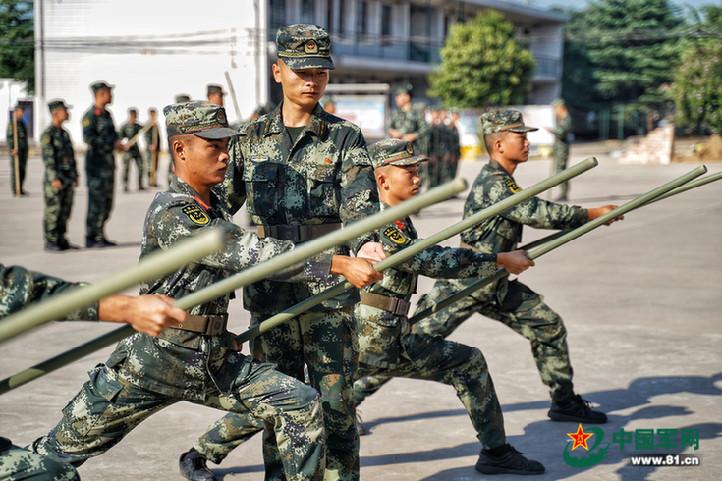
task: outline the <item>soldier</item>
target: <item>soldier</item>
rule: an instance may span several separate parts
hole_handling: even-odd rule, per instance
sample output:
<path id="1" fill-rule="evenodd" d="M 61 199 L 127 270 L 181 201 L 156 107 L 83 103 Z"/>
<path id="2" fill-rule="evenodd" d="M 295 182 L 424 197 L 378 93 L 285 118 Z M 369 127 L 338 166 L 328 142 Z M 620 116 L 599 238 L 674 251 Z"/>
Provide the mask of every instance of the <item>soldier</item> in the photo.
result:
<path id="1" fill-rule="evenodd" d="M 254 121 L 258 120 L 261 116 L 265 115 L 273 111 L 274 109 L 273 105 L 270 103 L 259 106 L 254 110 L 249 118 L 249 121 Z"/>
<path id="2" fill-rule="evenodd" d="M 209 103 L 220 106 L 224 106 L 224 96 L 227 94 L 223 90 L 222 86 L 217 84 L 207 84 L 207 99 Z"/>
<path id="3" fill-rule="evenodd" d="M 172 300 L 164 296 L 156 295 L 135 296 L 111 295 L 88 307 L 68 314 L 61 321 L 77 320 L 119 322 L 130 324 L 135 330 L 155 336 L 164 328 L 175 325 L 186 320 L 187 316 L 185 312 L 172 306 Z M 50 296 L 60 294 L 81 284 L 69 282 L 37 272 L 30 271 L 20 266 L 5 266 L 0 263 L 0 319 L 34 302 L 38 302 Z M 0 437 L 0 479 L 7 481 L 31 480 L 44 481 L 78 481 L 79 477 L 74 467 L 67 463 L 60 462 L 12 444 L 9 439 Z"/>
<path id="4" fill-rule="evenodd" d="M 553 168 L 555 174 L 567 168 L 569 156 L 569 151 L 572 134 L 571 129 L 571 119 L 565 103 L 562 99 L 557 99 L 552 104 L 555 116 L 555 128 L 547 128 L 554 136 L 553 152 L 554 162 Z M 568 196 L 570 184 L 568 180 L 560 186 L 560 195 L 554 200 L 558 202 L 563 202 L 568 200 Z"/>
<path id="5" fill-rule="evenodd" d="M 139 146 L 139 138 L 142 128 L 138 121 L 138 112 L 136 108 L 130 108 L 128 111 L 128 120 L 120 127 L 119 138 L 123 141 L 128 140 L 122 156 L 123 164 L 123 176 L 124 192 L 129 192 L 129 176 L 131 160 L 134 161 L 138 172 L 138 191 L 146 190 L 143 186 L 144 168 Z"/>
<path id="6" fill-rule="evenodd" d="M 146 158 L 146 165 L 148 166 L 149 186 L 154 187 L 158 186 L 157 178 L 158 176 L 158 162 L 161 149 L 160 132 L 157 120 L 157 113 L 155 108 L 148 108 L 148 121 L 145 128 Z"/>
<path id="7" fill-rule="evenodd" d="M 549 387 L 552 403 L 548 416 L 555 421 L 570 421 L 582 423 L 605 423 L 607 418 L 604 413 L 591 410 L 587 402 L 574 392 L 566 329 L 560 316 L 544 303 L 542 297 L 517 280 L 510 281 L 506 278 L 480 290 L 450 307 L 419 321 L 414 328 L 429 335 L 444 338 L 451 334 L 462 322 L 477 312 L 503 323 L 530 341 L 531 350 L 543 383 Z M 528 141 L 525 134 L 536 129 L 525 125 L 521 113 L 514 110 L 487 112 L 481 115 L 481 127 L 490 161 L 483 168 L 473 184 L 465 205 L 464 216 L 468 216 L 496 203 L 520 190 L 512 176 L 517 167 L 528 160 Z M 515 249 L 521 239 L 524 225 L 549 229 L 567 229 L 577 227 L 614 209 L 614 204 L 588 209 L 549 202 L 533 197 L 506 212 L 470 229 L 462 234 L 462 244 L 485 254 Z M 474 280 L 437 280 L 432 291 L 420 299 L 416 312 L 427 308 L 474 282 Z M 377 390 L 385 380 L 378 377 L 374 382 Z"/>
<path id="8" fill-rule="evenodd" d="M 461 156 L 461 149 L 460 136 L 458 128 L 460 118 L 458 110 L 451 110 L 449 118 L 449 126 L 448 124 L 450 139 L 450 157 L 448 171 L 448 175 L 445 181 L 450 181 L 456 178 L 458 170 L 458 166 Z"/>
<path id="9" fill-rule="evenodd" d="M 502 252 L 497 254 L 477 253 L 470 249 L 434 246 L 424 250 L 402 265 L 386 270 L 382 281 L 364 289 L 355 310 L 359 340 L 359 377 L 378 374 L 436 381 L 453 386 L 467 411 L 482 447 L 476 467 L 479 472 L 486 474 L 541 474 L 545 470 L 540 463 L 527 459 L 506 442 L 502 413 L 484 357 L 479 349 L 417 332 L 407 319 L 411 296 L 416 291 L 417 275 L 440 278 L 463 278 L 492 275 L 499 266 L 516 275 L 533 265 L 524 251 Z M 419 190 L 418 164 L 427 158 L 414 154 L 412 143 L 397 139 L 385 139 L 371 146 L 369 152 L 375 167 L 375 174 L 380 200 L 385 207 L 392 207 L 415 196 Z M 391 255 L 415 243 L 418 235 L 408 216 L 381 229 L 380 238 L 387 254 Z M 359 404 L 365 396 L 363 378 L 354 383 L 354 403 Z"/>
<path id="10" fill-rule="evenodd" d="M 26 127 L 23 120 L 24 110 L 22 106 L 18 104 L 13 111 L 12 119 L 8 122 L 6 140 L 10 156 L 11 188 L 15 196 L 24 196 L 28 195 L 23 188 L 26 173 L 28 154 L 28 140 Z M 17 156 L 17 175 L 16 172 L 15 159 Z"/>
<path id="11" fill-rule="evenodd" d="M 66 238 L 67 224 L 71 213 L 74 197 L 74 189 L 78 184 L 78 175 L 72 142 L 69 133 L 63 127 L 63 123 L 69 119 L 68 107 L 62 99 L 49 101 L 48 106 L 51 116 L 51 124 L 41 135 L 41 149 L 45 170 L 43 182 L 45 203 L 44 220 L 45 249 L 49 251 L 61 251 L 77 247 L 70 244 Z"/>
<path id="12" fill-rule="evenodd" d="M 112 101 L 112 90 L 113 86 L 103 81 L 94 82 L 90 87 L 94 95 L 94 104 L 84 115 L 82 120 L 83 132 L 83 140 L 87 146 L 85 161 L 86 178 L 88 189 L 88 207 L 86 219 L 86 240 L 85 244 L 88 248 L 113 246 L 118 244 L 107 239 L 104 232 L 105 225 L 110 216 L 113 204 L 115 165 L 114 150 L 122 150 L 111 114 L 106 108 Z"/>
<path id="13" fill-rule="evenodd" d="M 429 151 L 428 143 L 428 136 L 429 128 L 426 122 L 423 109 L 414 108 L 413 102 L 413 87 L 409 84 L 404 84 L 399 86 L 395 90 L 395 102 L 398 109 L 394 113 L 391 120 L 388 131 L 388 135 L 393 138 L 399 138 L 413 143 L 415 151 L 426 155 Z M 420 173 L 422 180 L 422 189 L 427 189 L 430 185 L 429 168 L 425 165 L 421 165 Z"/>
<path id="14" fill-rule="evenodd" d="M 314 25 L 294 25 L 280 28 L 276 39 L 278 58 L 272 66 L 274 79 L 283 89 L 283 101 L 274 111 L 243 127 L 225 184 L 226 194 L 234 209 L 238 209 L 247 198 L 249 213 L 261 236 L 304 242 L 317 238 L 348 223 L 375 213 L 379 206 L 372 168 L 363 136 L 357 126 L 325 112 L 319 103 L 334 65 L 330 56 L 330 40 L 326 31 Z M 278 366 L 279 370 L 302 381 L 307 367 L 311 385 L 320 391 L 327 439 L 328 453 L 325 480 L 357 480 L 359 476 L 358 438 L 352 401 L 353 370 L 356 362 L 354 346 L 353 306 L 358 300 L 358 292 L 351 291 L 329 301 L 256 339 L 251 346 L 255 355 Z M 181 470 L 188 479 L 215 479 L 210 471 L 195 469 L 209 459 L 218 463 L 240 442 L 258 430 L 252 419 L 231 414 L 218 421 L 199 440 L 193 449 L 181 457 Z M 263 281 L 244 288 L 244 307 L 251 311 L 251 324 L 255 325 L 274 314 L 338 283 L 338 278 L 330 276 L 318 282 L 290 283 Z M 267 425 L 264 440 L 264 458 L 267 480 L 284 480 L 276 443 Z M 382 247 L 371 234 L 333 251 L 344 254 L 350 249 L 369 258 L 383 256 Z"/>
<path id="15" fill-rule="evenodd" d="M 170 152 L 170 144 L 169 147 L 169 154 L 168 173 L 167 178 L 169 187 L 175 177 L 174 172 L 174 162 L 172 152 Z M 180 103 L 191 102 L 191 97 L 186 94 L 179 94 L 174 97 L 174 103 L 178 104 Z"/>
<path id="16" fill-rule="evenodd" d="M 226 330 L 228 305 L 232 292 L 191 309 L 189 318 L 178 326 L 161 331 L 158 342 L 140 333 L 121 341 L 107 362 L 90 372 L 90 379 L 64 412 L 60 422 L 48 435 L 34 442 L 35 451 L 76 465 L 111 448 L 144 419 L 164 407 L 183 400 L 252 415 L 274 426 L 287 477 L 296 480 L 320 481 L 323 476 L 325 445 L 321 406 L 316 391 L 301 382 L 277 371 L 269 364 L 256 362 L 238 352 L 233 335 Z M 141 249 L 141 258 L 212 226 L 225 227 L 231 239 L 225 251 L 207 256 L 163 278 L 142 286 L 142 293 L 162 293 L 177 299 L 295 247 L 292 242 L 263 239 L 232 224 L 230 212 L 212 190 L 213 186 L 223 181 L 228 160 L 228 138 L 236 133 L 229 128 L 223 108 L 204 102 L 169 105 L 164 110 L 169 141 L 176 161 L 177 178 L 167 191 L 156 195 L 147 212 Z M 367 285 L 381 278 L 368 261 L 325 253 L 278 273 L 278 278 L 289 280 L 320 279 L 331 273 L 343 275 L 356 286 Z"/>

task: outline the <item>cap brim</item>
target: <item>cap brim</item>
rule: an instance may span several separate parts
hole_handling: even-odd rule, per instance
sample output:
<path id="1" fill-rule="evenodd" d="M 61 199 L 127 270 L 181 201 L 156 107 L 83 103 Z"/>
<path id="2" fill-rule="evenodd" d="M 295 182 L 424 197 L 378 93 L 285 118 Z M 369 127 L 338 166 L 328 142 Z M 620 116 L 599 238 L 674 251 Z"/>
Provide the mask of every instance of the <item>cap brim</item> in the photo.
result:
<path id="1" fill-rule="evenodd" d="M 215 128 L 193 133 L 197 136 L 206 139 L 219 139 L 231 137 L 238 135 L 238 133 L 236 130 L 229 128 Z"/>
<path id="2" fill-rule="evenodd" d="M 429 157 L 424 155 L 418 155 L 410 157 L 390 162 L 384 165 L 405 166 L 414 165 L 429 160 Z"/>
<path id="3" fill-rule="evenodd" d="M 304 57 L 298 58 L 280 57 L 288 67 L 294 70 L 317 69 L 321 69 L 334 70 L 335 68 L 333 61 L 330 57 Z"/>
<path id="4" fill-rule="evenodd" d="M 540 129 L 528 126 L 524 126 L 520 127 L 516 127 L 507 130 L 511 132 L 521 133 L 525 133 L 530 132 L 537 131 Z"/>

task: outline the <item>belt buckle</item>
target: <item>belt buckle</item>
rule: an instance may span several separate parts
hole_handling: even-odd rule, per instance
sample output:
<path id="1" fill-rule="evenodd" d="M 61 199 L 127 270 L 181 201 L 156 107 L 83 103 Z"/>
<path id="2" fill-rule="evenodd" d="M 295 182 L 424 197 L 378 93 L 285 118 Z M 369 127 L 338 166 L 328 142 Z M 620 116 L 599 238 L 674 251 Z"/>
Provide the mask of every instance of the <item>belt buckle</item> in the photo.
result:
<path id="1" fill-rule="evenodd" d="M 222 318 L 218 316 L 208 316 L 205 331 L 205 335 L 211 336 L 215 336 L 219 335 L 222 327 Z"/>

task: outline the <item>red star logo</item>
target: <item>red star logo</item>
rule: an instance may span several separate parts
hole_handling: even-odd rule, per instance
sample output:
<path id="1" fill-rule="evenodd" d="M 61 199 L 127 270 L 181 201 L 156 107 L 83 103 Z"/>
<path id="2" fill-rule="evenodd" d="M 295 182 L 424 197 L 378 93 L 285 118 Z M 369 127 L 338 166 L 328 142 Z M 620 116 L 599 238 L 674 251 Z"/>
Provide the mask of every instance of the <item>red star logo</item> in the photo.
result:
<path id="1" fill-rule="evenodd" d="M 403 221 L 398 220 L 394 222 L 397 228 L 402 229 L 406 228 L 405 227 L 405 225 Z"/>
<path id="2" fill-rule="evenodd" d="M 588 439 L 593 436 L 593 433 L 586 433 L 584 432 L 582 424 L 579 424 L 577 431 L 574 433 L 566 433 L 567 436 L 573 440 L 573 444 L 571 450 L 572 451 L 579 447 L 581 447 L 588 452 L 589 449 L 587 443 Z"/>

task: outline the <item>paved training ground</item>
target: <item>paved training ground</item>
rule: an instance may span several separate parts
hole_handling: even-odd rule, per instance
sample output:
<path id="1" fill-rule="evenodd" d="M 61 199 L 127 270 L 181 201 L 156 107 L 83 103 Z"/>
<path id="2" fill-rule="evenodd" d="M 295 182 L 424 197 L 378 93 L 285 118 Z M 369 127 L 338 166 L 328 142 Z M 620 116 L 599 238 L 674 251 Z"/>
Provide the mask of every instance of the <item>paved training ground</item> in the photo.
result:
<path id="1" fill-rule="evenodd" d="M 536 268 L 522 277 L 566 319 L 578 390 L 610 415 L 610 423 L 603 427 L 609 447 L 607 459 L 592 468 L 572 468 L 561 459 L 567 432 L 576 431 L 577 425 L 547 422 L 548 395 L 536 372 L 527 341 L 500 324 L 476 315 L 457 331 L 452 338 L 483 349 L 505 412 L 507 432 L 513 446 L 546 464 L 547 474 L 533 479 L 658 480 L 718 480 L 722 467 L 722 222 L 722 185 L 721 181 L 629 214 L 623 223 L 601 229 L 538 260 Z M 362 405 L 361 413 L 372 434 L 362 439 L 362 475 L 365 480 L 413 481 L 482 480 L 473 467 L 479 447 L 470 424 L 451 387 L 420 381 L 396 380 Z M 144 212 L 152 193 L 116 194 L 116 207 L 109 223 L 108 238 L 121 242 L 121 248 L 55 254 L 42 251 L 41 161 L 31 157 L 26 187 L 33 195 L 20 199 L 10 197 L 8 162 L 0 162 L 0 263 L 23 265 L 73 280 L 97 280 L 137 260 Z M 151 417 L 105 456 L 89 460 L 80 470 L 83 480 L 178 480 L 177 458 L 221 412 L 181 402 Z M 58 421 L 61 410 L 87 378 L 84 372 L 107 357 L 110 348 L 0 397 L 0 433 L 23 445 L 44 433 Z M 601 157 L 601 165 L 572 183 L 571 202 L 589 206 L 610 202 L 619 202 L 690 170 L 694 165 L 650 166 L 623 166 Z M 627 466 L 633 447 L 622 453 L 611 435 L 620 429 L 698 428 L 700 449 L 684 451 L 700 455 L 702 466 L 645 468 Z M 116 326 L 83 323 L 51 324 L 0 346 L 0 376 L 4 377 Z M 215 471 L 227 480 L 258 480 L 264 477 L 259 435 L 237 450 Z M 462 198 L 431 208 L 415 220 L 421 237 L 461 219 Z M 86 206 L 83 170 L 69 231 L 70 242 L 82 244 Z M 528 185 L 548 176 L 548 161 L 532 161 L 518 172 L 519 185 Z M 239 332 L 247 326 L 249 317 L 238 299 L 231 304 L 232 328 Z M 463 163 L 460 173 L 472 181 L 482 163 Z M 572 151 L 574 162 L 594 153 L 586 146 Z M 422 277 L 418 292 L 427 292 L 433 282 Z M 527 230 L 526 241 L 540 236 Z M 712 173 L 722 167 L 711 164 Z"/>

